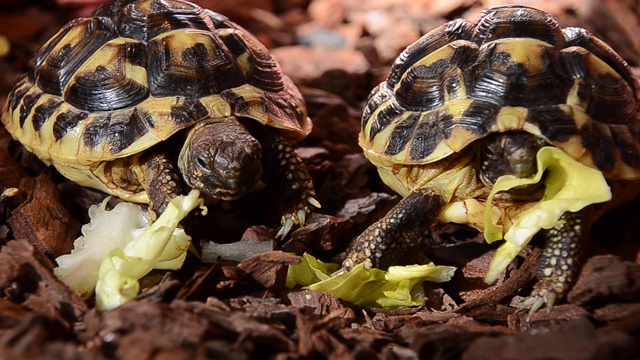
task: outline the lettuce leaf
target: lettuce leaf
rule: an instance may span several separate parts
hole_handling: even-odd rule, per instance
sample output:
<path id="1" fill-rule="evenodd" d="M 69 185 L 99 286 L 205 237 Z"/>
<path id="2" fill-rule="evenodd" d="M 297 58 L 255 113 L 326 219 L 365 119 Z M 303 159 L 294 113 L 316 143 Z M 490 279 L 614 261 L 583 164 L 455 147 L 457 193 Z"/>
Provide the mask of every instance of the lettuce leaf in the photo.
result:
<path id="1" fill-rule="evenodd" d="M 178 227 L 178 223 L 192 210 L 203 203 L 197 190 L 193 190 L 186 196 L 178 196 L 171 200 L 164 212 L 138 237 L 134 239 L 123 248 L 117 248 L 111 251 L 100 265 L 96 287 L 96 307 L 102 311 L 116 308 L 132 298 L 136 297 L 139 291 L 139 279 L 154 269 L 178 269 L 182 266 L 191 242 L 191 237 L 186 234 L 183 229 Z"/>
<path id="2" fill-rule="evenodd" d="M 330 294 L 362 307 L 373 307 L 389 309 L 416 306 L 422 305 L 424 298 L 424 294 L 422 285 L 424 281 L 441 282 L 450 280 L 453 276 L 456 268 L 447 266 L 437 266 L 433 264 L 424 265 L 392 266 L 386 271 L 378 269 L 365 269 L 363 264 L 358 265 L 348 272 L 342 272 L 336 275 L 331 275 L 339 269 L 339 265 L 324 263 L 307 254 L 303 254 L 300 264 L 290 266 L 287 275 L 287 287 L 292 288 L 296 285 L 302 285 L 308 289 Z"/>
<path id="3" fill-rule="evenodd" d="M 152 224 L 148 212 L 142 210 L 140 206 L 125 202 L 119 203 L 111 210 L 106 210 L 107 198 L 100 206 L 94 205 L 89 209 L 90 223 L 83 226 L 82 235 L 74 243 L 74 248 L 71 253 L 57 258 L 58 267 L 53 270 L 57 277 L 80 295 L 86 297 L 92 294 L 95 288 L 97 306 L 99 310 L 110 310 L 137 296 L 139 289 L 138 280 L 153 269 L 179 269 L 183 263 L 192 239 L 177 225 L 189 212 L 202 203 L 198 191 L 192 191 L 186 196 L 178 196 L 171 201 L 162 215 Z"/>
<path id="4" fill-rule="evenodd" d="M 555 226 L 562 214 L 568 211 L 573 212 L 578 211 L 591 204 L 605 202 L 611 199 L 611 192 L 606 180 L 600 171 L 578 162 L 560 149 L 553 147 L 544 147 L 537 153 L 537 165 L 538 171 L 532 178 L 519 178 L 509 175 L 502 176 L 496 182 L 486 202 L 484 238 L 490 243 L 504 238 L 505 243 L 500 246 L 491 262 L 485 281 L 489 283 L 494 282 L 497 277 L 520 252 L 540 229 L 548 229 Z M 518 186 L 534 184 L 541 181 L 546 170 L 545 192 L 541 200 L 530 208 L 519 215 L 503 237 L 502 228 L 493 223 L 491 216 L 492 200 L 496 193 L 508 190 Z"/>

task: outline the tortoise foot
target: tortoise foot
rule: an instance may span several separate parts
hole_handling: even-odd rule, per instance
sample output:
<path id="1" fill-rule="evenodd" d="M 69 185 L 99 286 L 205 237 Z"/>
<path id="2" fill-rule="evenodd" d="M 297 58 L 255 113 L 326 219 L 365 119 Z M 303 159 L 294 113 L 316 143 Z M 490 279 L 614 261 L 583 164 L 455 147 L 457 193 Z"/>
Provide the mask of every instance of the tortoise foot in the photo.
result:
<path id="1" fill-rule="evenodd" d="M 585 237 L 588 232 L 588 225 L 586 219 L 589 211 L 584 209 L 577 212 L 565 212 L 554 227 L 543 232 L 544 236 L 547 241 L 538 265 L 537 274 L 539 281 L 535 286 L 530 296 L 523 301 L 520 308 L 530 308 L 527 320 L 545 304 L 550 312 L 555 301 L 564 297 L 574 282 L 582 262 Z"/>
<path id="2" fill-rule="evenodd" d="M 544 278 L 535 285 L 533 291 L 528 297 L 524 299 L 520 306 L 520 309 L 529 309 L 527 317 L 528 322 L 534 314 L 546 304 L 547 313 L 551 311 L 556 300 L 562 298 L 570 286 L 553 278 Z"/>
<path id="3" fill-rule="evenodd" d="M 303 226 L 309 213 L 315 208 L 321 208 L 320 204 L 317 200 L 312 180 L 302 160 L 296 153 L 293 147 L 284 139 L 276 134 L 268 133 L 262 135 L 264 180 L 277 197 L 278 207 L 282 215 L 281 220 L 281 226 L 277 234 L 277 238 L 283 239 L 294 226 Z"/>
<path id="4" fill-rule="evenodd" d="M 446 203 L 443 198 L 426 190 L 415 190 L 404 198 L 385 216 L 370 226 L 357 238 L 353 247 L 347 256 L 342 266 L 344 270 L 349 270 L 359 263 L 363 263 L 366 268 L 379 268 L 384 269 L 397 262 L 398 258 L 404 255 L 421 241 L 423 235 L 429 228 Z"/>

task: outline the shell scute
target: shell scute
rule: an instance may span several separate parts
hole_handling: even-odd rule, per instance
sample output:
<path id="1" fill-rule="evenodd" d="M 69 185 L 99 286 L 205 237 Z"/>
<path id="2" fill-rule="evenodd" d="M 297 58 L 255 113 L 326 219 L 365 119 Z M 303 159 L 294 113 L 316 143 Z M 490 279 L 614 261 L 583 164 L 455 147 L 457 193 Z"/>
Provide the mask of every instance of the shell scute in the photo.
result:
<path id="1" fill-rule="evenodd" d="M 590 151 L 593 164 L 599 169 L 606 173 L 614 170 L 617 162 L 616 155 L 615 144 L 609 127 L 601 123 L 593 121 L 585 124 L 580 128 L 581 134 L 582 146 Z"/>
<path id="2" fill-rule="evenodd" d="M 85 18 L 68 25 L 62 32 L 64 35 L 55 37 L 35 54 L 36 61 L 30 76 L 41 89 L 46 93 L 59 96 L 63 94 L 67 85 L 79 68 L 84 64 L 86 60 L 108 41 L 118 36 L 110 19 L 98 18 Z"/>
<path id="3" fill-rule="evenodd" d="M 193 4 L 184 2 L 165 0 L 157 0 L 135 1 L 129 0 L 127 1 L 115 1 L 106 3 L 94 12 L 94 16 L 115 19 L 118 34 L 122 37 L 135 39 L 144 43 L 165 32 L 181 29 L 193 29 L 209 31 L 214 30 L 209 18 L 203 16 L 203 10 Z"/>
<path id="4" fill-rule="evenodd" d="M 53 125 L 53 136 L 55 140 L 59 140 L 65 135 L 76 128 L 80 122 L 84 120 L 88 117 L 89 113 L 84 111 L 79 111 L 70 107 L 67 111 L 61 112 L 56 116 Z"/>
<path id="5" fill-rule="evenodd" d="M 459 70 L 467 65 L 469 59 L 473 59 L 479 50 L 475 45 L 463 40 L 457 40 L 433 52 L 424 58 L 419 60 L 403 74 L 395 88 L 395 94 L 401 104 L 408 109 L 426 111 L 443 106 L 446 101 L 466 96 L 466 87 L 463 81 L 463 75 Z"/>
<path id="6" fill-rule="evenodd" d="M 586 50 L 591 53 L 611 67 L 617 74 L 621 76 L 624 80 L 632 89 L 637 100 L 640 101 L 640 82 L 633 74 L 633 72 L 629 66 L 614 50 L 601 40 L 595 37 L 584 28 L 572 27 L 562 29 L 562 33 L 565 39 L 568 48 L 573 47 Z"/>
<path id="7" fill-rule="evenodd" d="M 150 94 L 155 97 L 188 95 L 196 97 L 202 97 L 219 93 L 224 90 L 242 85 L 244 80 L 234 61 L 232 56 L 224 46 L 217 36 L 210 32 L 190 31 L 173 31 L 162 35 L 151 40 L 148 45 L 149 59 L 155 59 L 149 62 L 148 69 Z"/>
<path id="8" fill-rule="evenodd" d="M 368 135 L 370 140 L 375 140 L 379 133 L 390 125 L 392 121 L 399 118 L 405 111 L 386 84 L 384 84 L 377 88 L 377 93 L 373 96 L 369 102 L 376 109 L 370 112 L 370 116 L 366 122 L 363 117 L 363 127 Z"/>
<path id="9" fill-rule="evenodd" d="M 206 118 L 209 113 L 209 111 L 198 99 L 189 97 L 187 98 L 181 97 L 183 98 L 178 98 L 178 100 L 175 104 L 171 106 L 170 113 L 172 121 L 179 127 L 186 126 L 194 123 L 199 120 Z"/>
<path id="10" fill-rule="evenodd" d="M 435 140 L 442 137 L 443 128 L 436 126 L 436 121 L 429 121 L 429 119 L 418 122 L 413 141 L 410 150 L 410 158 L 413 160 L 418 160 L 423 158 L 430 153 L 432 153 L 437 148 L 438 144 Z M 447 121 L 451 121 L 451 116 L 446 115 L 441 118 L 442 123 L 447 123 Z M 435 113 L 431 113 L 425 116 L 435 116 Z"/>
<path id="11" fill-rule="evenodd" d="M 475 25 L 472 37 L 472 42 L 481 45 L 485 43 L 501 39 L 524 38 L 529 38 L 536 39 L 557 47 L 563 47 L 565 39 L 560 31 L 560 27 L 555 17 L 547 13 L 537 10 L 516 5 L 510 5 L 484 10 L 480 18 Z"/>
<path id="12" fill-rule="evenodd" d="M 567 103 L 582 107 L 595 119 L 607 123 L 616 124 L 627 124 L 640 109 L 634 89 L 635 83 L 627 81 L 623 75 L 618 72 L 605 61 L 583 48 L 571 47 L 561 51 L 562 58 L 574 81 L 574 89 L 569 94 Z"/>
<path id="13" fill-rule="evenodd" d="M 10 112 L 15 112 L 23 99 L 23 98 L 30 88 L 30 84 L 29 80 L 27 76 L 23 76 L 21 80 L 16 83 L 11 91 L 13 94 L 13 96 L 9 97 L 7 103 L 7 107 Z"/>
<path id="14" fill-rule="evenodd" d="M 82 137 L 83 144 L 87 147 L 94 149 L 103 144 L 103 143 L 106 138 L 107 130 L 109 126 L 110 122 L 111 115 L 106 115 L 93 118 L 85 125 Z"/>
<path id="15" fill-rule="evenodd" d="M 35 107 L 31 120 L 34 131 L 39 131 L 43 125 L 56 111 L 64 102 L 60 98 L 54 97 L 48 97 L 45 101 Z"/>
<path id="16" fill-rule="evenodd" d="M 610 126 L 611 135 L 616 148 L 620 149 L 621 160 L 631 168 L 636 168 L 640 167 L 640 151 L 637 146 L 638 135 L 625 126 Z"/>
<path id="17" fill-rule="evenodd" d="M 92 55 L 78 70 L 76 74 L 70 81 L 64 95 L 65 100 L 77 108 L 87 111 L 113 111 L 133 106 L 141 102 L 148 97 L 149 93 L 147 79 L 145 46 L 141 43 L 117 39 L 105 44 Z"/>
<path id="18" fill-rule="evenodd" d="M 35 91 L 31 91 L 26 94 L 23 99 L 21 104 L 20 109 L 19 123 L 22 128 L 31 114 L 34 107 L 38 100 L 43 96 L 43 92 L 39 91 L 37 88 Z"/>
<path id="19" fill-rule="evenodd" d="M 395 87 L 404 73 L 417 62 L 426 57 L 435 51 L 457 40 L 471 40 L 472 23 L 462 19 L 458 19 L 444 25 L 431 31 L 409 46 L 398 56 L 391 69 L 387 81 L 390 87 Z"/>
<path id="20" fill-rule="evenodd" d="M 540 129 L 541 133 L 545 134 L 546 138 L 555 143 L 563 143 L 567 141 L 572 137 L 576 136 L 580 136 L 580 130 L 577 125 L 571 107 L 552 106 L 542 106 L 529 109 L 528 113 L 527 122 L 534 124 Z"/>
<path id="21" fill-rule="evenodd" d="M 148 122 L 144 120 L 144 117 L 141 117 L 138 111 L 132 111 L 129 113 L 119 113 L 112 116 L 106 131 L 106 143 L 109 144 L 109 152 L 112 154 L 117 154 L 125 150 L 148 132 Z"/>
<path id="22" fill-rule="evenodd" d="M 407 113 L 407 114 L 393 129 L 393 130 L 389 136 L 388 144 L 385 150 L 385 154 L 390 155 L 395 155 L 404 150 L 415 131 L 414 129 L 418 123 L 419 115 L 415 113 Z"/>

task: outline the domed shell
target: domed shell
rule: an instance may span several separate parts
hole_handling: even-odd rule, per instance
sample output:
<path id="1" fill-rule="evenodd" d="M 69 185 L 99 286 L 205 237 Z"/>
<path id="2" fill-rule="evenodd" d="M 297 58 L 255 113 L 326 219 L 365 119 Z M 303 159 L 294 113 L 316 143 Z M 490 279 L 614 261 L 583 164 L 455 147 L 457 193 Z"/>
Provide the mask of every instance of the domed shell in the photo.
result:
<path id="1" fill-rule="evenodd" d="M 89 164 L 124 157 L 144 150 L 168 138 L 178 131 L 209 117 L 220 118 L 233 116 L 253 119 L 264 125 L 279 129 L 284 136 L 292 140 L 300 139 L 308 134 L 311 128 L 301 95 L 264 46 L 245 30 L 221 15 L 184 1 L 166 0 L 120 1 L 108 3 L 97 9 L 91 17 L 77 19 L 69 23 L 39 49 L 30 65 L 29 73 L 15 85 L 6 104 L 2 120 L 8 131 L 46 162 Z"/>
<path id="2" fill-rule="evenodd" d="M 465 148 L 474 141 L 492 133 L 521 130 L 540 136 L 585 164 L 599 169 L 609 178 L 634 179 L 640 177 L 640 88 L 629 67 L 611 48 L 581 28 L 560 28 L 554 17 L 536 9 L 519 6 L 506 6 L 486 10 L 475 24 L 464 20 L 452 21 L 430 32 L 406 49 L 396 60 L 387 79 L 372 92 L 364 108 L 361 126 L 360 143 L 368 156 L 379 166 L 423 164 L 433 163 Z"/>

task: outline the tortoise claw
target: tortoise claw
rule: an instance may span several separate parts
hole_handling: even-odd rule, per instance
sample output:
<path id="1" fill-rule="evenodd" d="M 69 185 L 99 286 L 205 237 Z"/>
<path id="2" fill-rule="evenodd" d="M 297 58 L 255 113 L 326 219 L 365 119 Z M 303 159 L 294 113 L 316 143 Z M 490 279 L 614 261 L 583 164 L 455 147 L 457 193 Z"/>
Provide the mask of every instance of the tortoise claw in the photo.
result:
<path id="1" fill-rule="evenodd" d="M 525 299 L 520 306 L 520 309 L 523 310 L 529 308 L 529 311 L 526 318 L 526 321 L 529 322 L 531 318 L 545 303 L 545 301 L 542 297 L 538 297 L 530 296 Z"/>
<path id="2" fill-rule="evenodd" d="M 342 267 L 334 272 L 330 274 L 331 277 L 338 276 L 343 274 L 349 271 L 350 270 L 343 266 L 344 267 Z"/>
<path id="3" fill-rule="evenodd" d="M 303 226 L 305 222 L 306 218 L 306 214 L 305 210 L 298 210 L 297 215 L 299 222 L 299 226 Z"/>
<path id="4" fill-rule="evenodd" d="M 284 220 L 282 225 L 277 234 L 276 233 L 276 238 L 280 239 L 281 240 L 289 233 L 292 228 L 294 224 L 294 220 L 290 217 L 285 220 Z"/>
<path id="5" fill-rule="evenodd" d="M 546 304 L 548 314 L 552 309 L 555 302 L 558 297 L 558 293 L 553 289 L 544 286 L 546 282 L 541 280 L 535 287 L 531 295 L 524 299 L 519 308 L 521 309 L 525 309 L 529 308 L 529 311 L 525 320 L 529 321 L 532 317 L 542 306 Z"/>
<path id="6" fill-rule="evenodd" d="M 307 197 L 307 202 L 311 205 L 317 208 L 321 208 L 321 204 L 314 198 L 313 197 L 309 197 L 308 199 Z"/>
<path id="7" fill-rule="evenodd" d="M 282 217 L 281 227 L 278 232 L 276 236 L 278 239 L 282 239 L 290 232 L 294 225 L 302 227 L 305 223 L 307 214 L 311 212 L 309 205 L 320 208 L 319 202 L 311 196 L 305 198 L 305 201 L 304 201 L 291 211 L 285 213 Z M 308 205 L 304 203 L 308 203 Z"/>

